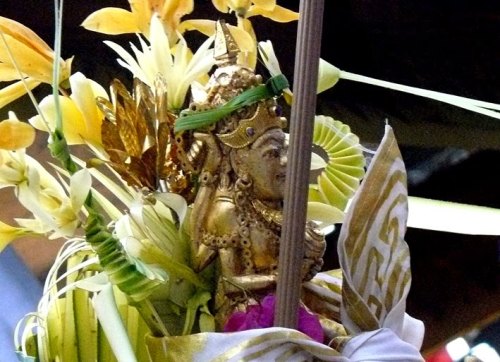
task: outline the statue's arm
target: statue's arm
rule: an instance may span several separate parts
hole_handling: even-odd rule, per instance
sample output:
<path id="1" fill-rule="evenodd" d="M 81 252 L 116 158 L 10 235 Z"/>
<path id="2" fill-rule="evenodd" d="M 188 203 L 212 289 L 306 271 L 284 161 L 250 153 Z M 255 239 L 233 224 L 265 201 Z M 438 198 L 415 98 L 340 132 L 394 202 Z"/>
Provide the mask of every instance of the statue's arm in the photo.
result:
<path id="1" fill-rule="evenodd" d="M 199 272 L 206 268 L 217 256 L 217 250 L 201 243 L 197 243 L 198 247 L 193 252 L 193 269 L 197 272 Z"/>

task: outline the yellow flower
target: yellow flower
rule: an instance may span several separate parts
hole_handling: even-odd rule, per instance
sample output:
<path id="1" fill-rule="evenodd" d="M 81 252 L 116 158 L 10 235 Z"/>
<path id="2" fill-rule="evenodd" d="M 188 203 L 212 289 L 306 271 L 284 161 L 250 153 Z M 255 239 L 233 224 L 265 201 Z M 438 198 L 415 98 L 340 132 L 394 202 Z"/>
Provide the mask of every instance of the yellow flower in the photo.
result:
<path id="1" fill-rule="evenodd" d="M 196 30 L 209 37 L 214 36 L 216 32 L 216 21 L 212 20 L 202 19 L 190 19 L 184 21 L 180 24 L 179 29 L 180 33 L 184 33 L 186 31 Z M 255 47 L 255 41 L 248 31 L 243 28 L 238 27 L 228 24 L 227 25 L 230 32 L 237 44 L 240 50 L 245 53 L 249 53 L 254 51 Z"/>
<path id="2" fill-rule="evenodd" d="M 14 240 L 20 237 L 32 234 L 30 231 L 23 228 L 14 227 L 4 223 L 0 221 L 0 254 L 7 245 Z"/>
<path id="3" fill-rule="evenodd" d="M 255 68 L 257 57 L 257 39 L 252 25 L 249 18 L 254 16 L 261 15 L 274 21 L 283 23 L 298 20 L 299 13 L 293 11 L 280 6 L 276 4 L 276 0 L 259 0 L 255 1 L 243 0 L 212 0 L 215 7 L 220 11 L 225 13 L 230 12 L 234 12 L 237 16 L 238 28 L 247 34 L 253 40 L 253 46 L 248 50 L 242 50 L 245 52 L 239 58 L 239 62 L 244 64 L 251 68 Z M 236 40 L 240 46 L 238 39 Z"/>
<path id="4" fill-rule="evenodd" d="M 340 70 L 328 62 L 320 58 L 318 73 L 317 94 L 333 87 L 337 83 L 340 78 Z M 259 51 L 265 67 L 267 68 L 272 77 L 280 74 L 282 74 L 278 60 L 274 50 L 272 42 L 268 40 L 259 42 Z M 290 89 L 288 88 L 284 90 L 284 96 L 288 104 L 291 104 L 293 95 Z"/>
<path id="5" fill-rule="evenodd" d="M 299 13 L 293 11 L 280 6 L 276 4 L 276 0 L 255 0 L 251 1 L 247 0 L 212 0 L 215 7 L 220 11 L 226 13 L 231 11 L 236 13 L 238 17 L 247 18 L 258 15 L 263 16 L 277 22 L 289 22 L 298 20 Z"/>
<path id="6" fill-rule="evenodd" d="M 101 144 L 101 125 L 103 117 L 102 113 L 98 108 L 96 102 L 96 97 L 103 97 L 109 99 L 103 87 L 78 72 L 72 75 L 69 79 L 72 92 L 71 96 L 59 96 L 60 105 L 63 124 L 63 131 L 68 144 L 77 144 L 90 143 L 97 146 Z M 48 124 L 44 124 L 44 119 L 39 115 L 30 118 L 29 122 L 36 128 L 43 131 L 54 131 L 56 122 L 56 114 L 54 96 L 51 95 L 44 98 L 40 103 L 40 108 L 44 117 Z"/>
<path id="7" fill-rule="evenodd" d="M 210 37 L 215 34 L 215 21 L 204 19 L 191 19 L 180 21 L 183 16 L 189 14 L 193 11 L 194 4 L 193 0 L 129 0 L 131 11 L 120 8 L 103 8 L 91 14 L 83 21 L 82 25 L 85 29 L 111 35 L 134 33 L 142 33 L 147 39 L 151 39 L 151 19 L 155 17 L 160 19 L 168 38 L 170 47 L 174 47 L 179 39 L 179 35 L 188 30 L 196 30 Z M 248 16 L 263 15 L 277 21 L 292 21 L 295 13 L 276 5 L 266 6 L 260 5 L 249 10 Z M 229 26 L 231 32 L 242 51 L 253 54 L 255 50 L 255 41 L 246 29 Z"/>
<path id="8" fill-rule="evenodd" d="M 141 49 L 131 46 L 136 59 L 123 48 L 117 44 L 109 41 L 105 42 L 122 58 L 117 60 L 122 66 L 131 71 L 136 78 L 153 88 L 159 73 L 165 79 L 167 88 L 167 105 L 168 109 L 175 112 L 182 108 L 188 90 L 193 81 L 200 79 L 210 70 L 214 63 L 213 53 L 210 47 L 213 41 L 212 37 L 207 39 L 193 55 L 181 35 L 173 53 L 169 47 L 168 37 L 158 19 L 154 15 L 151 21 L 150 40 L 151 46 L 141 39 Z"/>
<path id="9" fill-rule="evenodd" d="M 0 122 L 0 149 L 11 150 L 15 150 L 29 147 L 34 142 L 35 136 L 35 131 L 32 126 L 26 123 L 19 121 L 16 116 L 13 112 L 9 112 L 9 119 L 4 120 Z"/>
<path id="10" fill-rule="evenodd" d="M 87 17 L 81 25 L 89 30 L 112 35 L 131 33 L 142 33 L 149 39 L 150 33 L 151 18 L 156 13 L 166 30 L 172 46 L 177 42 L 177 32 L 183 16 L 192 12 L 194 5 L 193 0 L 129 0 L 131 11 L 120 8 L 109 7 L 98 10 Z"/>
<path id="11" fill-rule="evenodd" d="M 27 91 L 21 79 L 25 80 L 26 87 L 32 89 L 41 83 L 51 84 L 53 71 L 54 57 L 54 52 L 42 39 L 31 30 L 23 25 L 15 21 L 4 17 L 0 17 L 0 82 L 7 82 L 18 81 L 0 90 L 0 108 L 13 101 L 26 93 Z M 59 84 L 68 78 L 70 74 L 71 64 L 71 59 L 64 61 L 61 58 L 58 62 L 60 67 L 60 75 Z"/>

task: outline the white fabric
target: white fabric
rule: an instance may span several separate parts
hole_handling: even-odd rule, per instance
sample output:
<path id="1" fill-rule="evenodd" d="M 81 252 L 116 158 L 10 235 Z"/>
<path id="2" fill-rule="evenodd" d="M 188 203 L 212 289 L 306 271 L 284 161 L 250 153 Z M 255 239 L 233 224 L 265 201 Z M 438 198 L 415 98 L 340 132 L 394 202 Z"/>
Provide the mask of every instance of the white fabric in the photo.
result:
<path id="1" fill-rule="evenodd" d="M 405 313 L 404 318 L 403 326 L 403 330 L 400 338 L 404 341 L 411 344 L 416 348 L 420 350 L 422 346 L 425 332 L 425 328 L 424 323 L 420 320 L 416 319 Z"/>
<path id="2" fill-rule="evenodd" d="M 361 333 L 350 340 L 346 345 L 343 351 L 342 355 L 348 358 L 350 362 L 384 362 L 388 361 L 407 362 L 423 362 L 424 360 L 419 351 L 415 346 L 402 340 L 391 330 L 387 328 L 383 328 L 374 331 Z"/>
<path id="3" fill-rule="evenodd" d="M 220 361 L 234 362 L 243 360 L 248 361 L 271 361 L 283 359 L 285 355 L 287 361 L 309 361 L 318 360 L 332 362 L 350 362 L 347 358 L 340 356 L 340 354 L 329 347 L 313 340 L 297 330 L 277 327 L 260 329 L 254 329 L 229 333 L 206 333 L 203 342 L 205 344 L 203 348 L 193 355 L 193 362 Z"/>
<path id="4" fill-rule="evenodd" d="M 353 337 L 345 346 L 341 354 L 331 348 L 315 341 L 298 331 L 284 328 L 273 327 L 262 329 L 256 329 L 230 333 L 206 333 L 197 336 L 204 336 L 198 341 L 194 340 L 190 341 L 191 345 L 197 345 L 199 341 L 204 347 L 192 356 L 192 361 L 196 362 L 215 361 L 266 361 L 281 360 L 286 356 L 286 361 L 312 361 L 316 360 L 334 362 L 424 362 L 418 347 L 402 340 L 390 328 L 384 328 L 368 332 L 363 332 Z M 416 333 L 422 323 L 408 316 L 408 322 L 404 325 L 416 327 Z M 173 341 L 174 345 L 181 340 L 193 336 L 171 337 L 174 339 L 179 338 L 177 342 Z M 164 348 L 174 347 L 167 344 Z M 415 335 L 424 335 L 421 332 Z"/>

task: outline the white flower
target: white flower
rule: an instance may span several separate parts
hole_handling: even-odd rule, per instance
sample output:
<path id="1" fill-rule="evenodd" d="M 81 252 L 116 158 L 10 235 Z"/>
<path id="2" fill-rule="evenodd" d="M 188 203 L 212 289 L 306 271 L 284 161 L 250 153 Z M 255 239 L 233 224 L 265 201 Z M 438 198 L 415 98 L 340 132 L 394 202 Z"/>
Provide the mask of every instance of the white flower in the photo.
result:
<path id="1" fill-rule="evenodd" d="M 19 176 L 15 178 L 18 201 L 33 214 L 34 219 L 16 219 L 19 225 L 36 233 L 51 233 L 51 239 L 63 236 L 72 237 L 80 224 L 79 214 L 90 189 L 92 179 L 86 169 L 79 171 L 70 177 L 69 196 L 59 181 L 46 170 L 34 159 L 29 156 L 15 158 L 22 162 L 11 163 L 11 170 L 16 170 Z M 4 170 L 2 166 L 0 172 L 1 176 Z"/>
<path id="2" fill-rule="evenodd" d="M 131 71 L 133 75 L 154 89 L 155 81 L 160 73 L 166 81 L 167 85 L 167 98 L 168 110 L 177 111 L 183 106 L 190 84 L 194 81 L 206 75 L 214 64 L 213 53 L 210 47 L 213 41 L 212 37 L 208 38 L 198 49 L 196 53 L 192 54 L 184 38 L 180 35 L 174 51 L 170 50 L 168 38 L 160 21 L 157 16 L 153 16 L 151 21 L 150 38 L 150 45 L 147 45 L 145 40 L 140 37 L 141 50 L 131 44 L 134 57 L 122 47 L 115 43 L 108 41 L 104 42 L 109 46 L 121 57 L 118 61 L 120 65 Z"/>
<path id="3" fill-rule="evenodd" d="M 79 171 L 70 177 L 69 196 L 61 183 L 52 175 L 35 159 L 25 154 L 24 150 L 18 151 L 8 151 L 0 150 L 0 187 L 15 187 L 18 200 L 24 207 L 32 213 L 34 219 L 15 219 L 19 226 L 35 233 L 51 233 L 52 238 L 63 236 L 74 237 L 75 230 L 80 226 L 79 214 L 90 189 L 91 183 L 91 177 L 86 169 Z"/>
<path id="4" fill-rule="evenodd" d="M 23 149 L 16 151 L 9 151 L 0 149 L 0 188 L 19 185 L 27 179 L 26 170 L 27 170 L 26 161 L 26 155 Z"/>

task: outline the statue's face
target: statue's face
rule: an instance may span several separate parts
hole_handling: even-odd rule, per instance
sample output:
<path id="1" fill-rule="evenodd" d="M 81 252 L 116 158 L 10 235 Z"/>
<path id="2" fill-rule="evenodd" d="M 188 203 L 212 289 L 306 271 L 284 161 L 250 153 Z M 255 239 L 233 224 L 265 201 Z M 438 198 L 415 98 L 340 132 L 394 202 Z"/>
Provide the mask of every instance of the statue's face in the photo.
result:
<path id="1" fill-rule="evenodd" d="M 287 152 L 288 146 L 285 134 L 281 128 L 275 128 L 267 131 L 250 145 L 242 149 L 234 150 L 234 155 L 233 160 L 236 173 L 240 176 L 244 173 L 247 173 L 253 181 L 253 187 L 254 197 L 264 200 L 279 200 L 284 198 L 284 187 L 286 174 Z"/>

